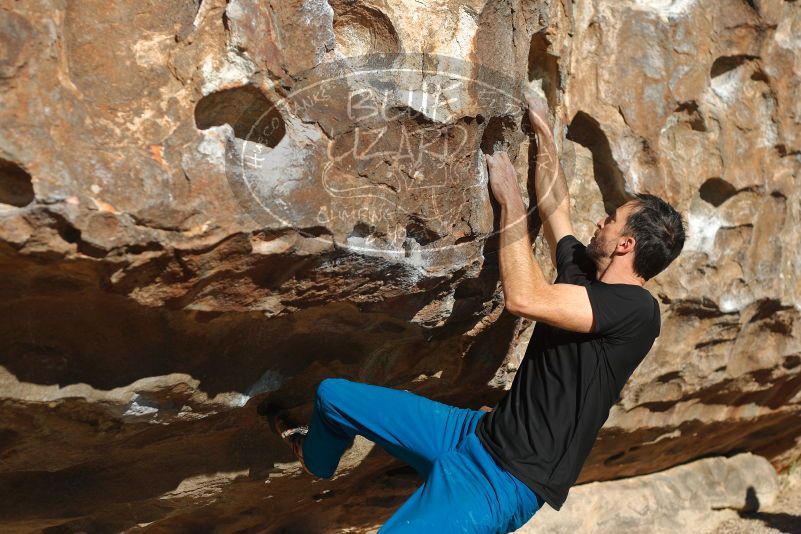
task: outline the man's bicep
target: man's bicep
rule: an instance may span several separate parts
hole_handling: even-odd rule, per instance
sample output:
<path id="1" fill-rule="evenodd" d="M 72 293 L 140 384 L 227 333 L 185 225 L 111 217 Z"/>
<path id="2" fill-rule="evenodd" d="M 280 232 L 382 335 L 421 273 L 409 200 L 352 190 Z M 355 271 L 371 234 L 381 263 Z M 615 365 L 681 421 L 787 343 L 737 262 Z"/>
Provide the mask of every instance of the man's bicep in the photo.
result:
<path id="1" fill-rule="evenodd" d="M 556 283 L 548 286 L 546 294 L 539 295 L 530 302 L 524 302 L 512 307 L 508 310 L 515 315 L 542 322 L 561 329 L 575 332 L 588 333 L 594 331 L 594 317 L 586 286 L 572 284 Z"/>

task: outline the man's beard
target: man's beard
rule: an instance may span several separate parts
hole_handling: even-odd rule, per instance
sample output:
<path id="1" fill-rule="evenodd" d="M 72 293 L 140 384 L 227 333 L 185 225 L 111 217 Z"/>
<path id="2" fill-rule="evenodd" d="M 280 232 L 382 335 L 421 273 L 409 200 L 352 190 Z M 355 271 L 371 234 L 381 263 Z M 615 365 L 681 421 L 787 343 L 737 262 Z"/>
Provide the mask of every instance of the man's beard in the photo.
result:
<path id="1" fill-rule="evenodd" d="M 588 257 L 594 261 L 596 261 L 606 257 L 606 254 L 603 245 L 606 244 L 597 239 L 592 239 L 586 247 L 585 253 Z"/>

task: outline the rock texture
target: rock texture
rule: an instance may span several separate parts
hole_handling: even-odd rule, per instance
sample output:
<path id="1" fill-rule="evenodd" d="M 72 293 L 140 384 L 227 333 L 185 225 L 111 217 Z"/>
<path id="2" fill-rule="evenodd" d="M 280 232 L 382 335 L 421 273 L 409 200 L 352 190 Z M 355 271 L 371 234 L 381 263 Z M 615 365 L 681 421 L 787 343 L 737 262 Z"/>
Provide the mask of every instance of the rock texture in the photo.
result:
<path id="1" fill-rule="evenodd" d="M 676 467 L 657 473 L 608 482 L 595 482 L 573 487 L 564 506 L 558 512 L 548 507 L 536 513 L 532 520 L 516 532 L 520 534 L 543 532 L 558 534 L 575 533 L 645 533 L 706 532 L 728 519 L 732 510 L 748 512 L 774 504 L 779 490 L 779 479 L 772 466 L 764 458 L 748 453 L 728 458 L 709 458 Z"/>
<path id="2" fill-rule="evenodd" d="M 766 506 L 760 505 L 759 510 L 747 512 L 728 510 L 722 511 L 732 516 L 704 534 L 775 534 L 786 533 L 795 534 L 801 530 L 801 523 L 797 520 L 801 513 L 801 472 L 796 466 L 779 475 L 779 492 L 775 501 L 771 504 Z"/>
<path id="3" fill-rule="evenodd" d="M 492 405 L 509 385 L 533 326 L 504 312 L 497 265 L 497 208 L 491 203 L 479 151 L 505 146 L 513 154 L 528 203 L 533 151 L 516 89 L 527 83 L 542 87 L 554 109 L 553 120 L 569 184 L 577 237 L 586 241 L 600 215 L 634 191 L 649 190 L 666 198 L 686 215 L 690 238 L 680 259 L 646 286 L 661 301 L 663 333 L 629 383 L 601 433 L 579 483 L 651 474 L 702 457 L 752 451 L 783 471 L 801 452 L 801 288 L 799 247 L 801 140 L 801 2 L 776 0 L 701 2 L 690 0 L 499 1 L 267 0 L 132 1 L 0 0 L 0 408 L 0 523 L 4 532 L 197 532 L 365 531 L 380 525 L 420 482 L 413 472 L 370 444 L 359 440 L 332 481 L 306 477 L 254 413 L 263 398 L 279 399 L 301 420 L 309 415 L 316 382 L 331 375 L 401 388 L 461 406 Z M 400 59 L 388 81 L 348 76 L 367 52 Z M 535 255 L 551 277 L 547 245 L 538 237 Z M 442 97 L 445 80 L 480 80 L 458 86 L 453 99 Z M 329 93 L 311 90 L 331 72 L 336 80 Z M 381 108 L 380 119 L 353 113 Z M 373 145 L 360 135 L 385 132 Z M 368 88 L 369 102 L 353 100 Z M 531 233 L 540 228 L 532 209 Z"/>

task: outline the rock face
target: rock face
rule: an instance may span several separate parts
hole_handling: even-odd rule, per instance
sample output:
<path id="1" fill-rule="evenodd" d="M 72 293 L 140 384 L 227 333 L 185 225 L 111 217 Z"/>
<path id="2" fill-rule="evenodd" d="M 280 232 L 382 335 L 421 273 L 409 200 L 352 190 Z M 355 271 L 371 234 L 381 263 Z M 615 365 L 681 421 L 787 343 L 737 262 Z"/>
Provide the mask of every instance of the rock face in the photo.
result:
<path id="1" fill-rule="evenodd" d="M 537 512 L 532 520 L 516 532 L 520 534 L 546 532 L 557 534 L 618 532 L 623 533 L 642 533 L 706 532 L 730 517 L 731 510 L 748 512 L 774 504 L 779 488 L 779 480 L 772 466 L 764 458 L 747 453 L 728 458 L 709 458 L 676 467 L 657 473 L 608 482 L 594 482 L 574 487 L 564 505 L 558 512 L 548 507 Z"/>
<path id="2" fill-rule="evenodd" d="M 332 375 L 399 388 L 467 408 L 493 404 L 510 384 L 533 325 L 504 312 L 497 263 L 498 208 L 491 203 L 479 149 L 509 148 L 528 205 L 533 151 L 519 95 L 522 84 L 540 85 L 550 101 L 578 238 L 587 241 L 599 216 L 637 190 L 659 194 L 686 215 L 690 238 L 677 261 L 645 286 L 661 301 L 662 333 L 609 416 L 578 482 L 592 482 L 653 473 L 705 456 L 752 451 L 782 470 L 801 454 L 801 254 L 799 248 L 801 141 L 801 3 L 781 0 L 698 2 L 690 0 L 499 1 L 267 0 L 123 1 L 0 0 L 0 362 L 0 523 L 4 532 L 220 531 L 226 532 L 370 530 L 381 524 L 421 481 L 405 466 L 359 439 L 332 480 L 311 480 L 254 413 L 265 397 L 284 403 L 299 420 L 309 416 L 316 383 Z M 536 239 L 535 256 L 552 278 L 546 242 Z M 529 229 L 540 230 L 533 207 Z"/>

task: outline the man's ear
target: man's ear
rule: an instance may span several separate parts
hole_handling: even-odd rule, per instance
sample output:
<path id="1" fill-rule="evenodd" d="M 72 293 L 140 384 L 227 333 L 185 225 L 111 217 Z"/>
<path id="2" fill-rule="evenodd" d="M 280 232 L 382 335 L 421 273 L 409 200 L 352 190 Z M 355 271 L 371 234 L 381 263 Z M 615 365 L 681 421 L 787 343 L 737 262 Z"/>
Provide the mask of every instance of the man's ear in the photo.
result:
<path id="1" fill-rule="evenodd" d="M 623 245 L 626 252 L 633 251 L 635 246 L 636 242 L 635 238 L 632 236 L 622 236 L 623 240 Z"/>
<path id="2" fill-rule="evenodd" d="M 623 247 L 623 250 L 618 251 L 621 253 L 625 253 L 628 252 L 633 251 L 636 241 L 633 236 L 622 235 L 618 238 L 618 242 L 617 247 Z"/>

